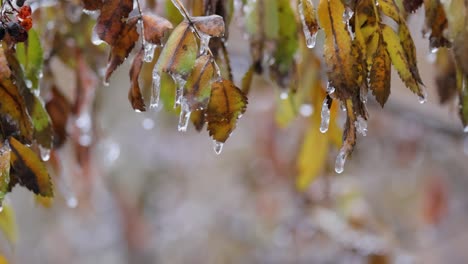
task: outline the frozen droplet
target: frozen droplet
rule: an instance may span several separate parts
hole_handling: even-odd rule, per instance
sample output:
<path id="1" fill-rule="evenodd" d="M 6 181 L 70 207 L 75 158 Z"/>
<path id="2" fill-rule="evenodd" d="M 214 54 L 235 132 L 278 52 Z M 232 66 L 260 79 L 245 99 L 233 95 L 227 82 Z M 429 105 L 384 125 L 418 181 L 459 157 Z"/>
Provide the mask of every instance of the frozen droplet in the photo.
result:
<path id="1" fill-rule="evenodd" d="M 430 52 L 434 54 L 438 52 L 437 51 L 440 49 L 437 47 L 431 47 L 430 50 Z"/>
<path id="2" fill-rule="evenodd" d="M 347 112 L 347 109 L 345 103 L 341 103 L 340 106 L 340 107 L 343 112 Z"/>
<path id="3" fill-rule="evenodd" d="M 209 48 L 209 42 L 211 38 L 208 34 L 205 34 L 199 31 L 200 39 L 200 43 L 199 54 L 204 54 Z"/>
<path id="4" fill-rule="evenodd" d="M 28 88 L 31 89 L 32 87 L 32 81 L 27 79 L 25 79 L 25 83 Z"/>
<path id="5" fill-rule="evenodd" d="M 77 207 L 78 205 L 78 200 L 74 195 L 72 196 L 71 196 L 66 199 L 66 203 L 69 208 L 73 208 L 72 209 Z"/>
<path id="6" fill-rule="evenodd" d="M 223 147 L 224 143 L 214 140 L 214 150 L 217 155 L 221 154 Z"/>
<path id="7" fill-rule="evenodd" d="M 84 9 L 82 10 L 84 14 L 94 17 L 98 15 L 99 11 L 100 10 L 90 10 Z"/>
<path id="8" fill-rule="evenodd" d="M 356 122 L 355 120 L 355 124 L 357 132 L 364 136 L 368 135 L 367 134 L 367 122 L 362 116 L 358 116 Z"/>
<path id="9" fill-rule="evenodd" d="M 159 105 L 160 91 L 161 82 L 161 78 L 159 74 L 155 69 L 152 74 L 152 87 L 150 103 L 150 109 L 157 109 L 158 105 Z"/>
<path id="10" fill-rule="evenodd" d="M 288 99 L 289 95 L 290 94 L 286 91 L 284 91 L 280 93 L 280 99 L 284 100 Z"/>
<path id="11" fill-rule="evenodd" d="M 149 130 L 153 129 L 155 124 L 153 120 L 149 118 L 145 118 L 142 122 L 142 125 L 145 130 Z"/>
<path id="12" fill-rule="evenodd" d="M 325 99 L 322 105 L 321 114 L 321 121 L 320 132 L 323 133 L 327 132 L 329 126 L 330 118 L 330 110 L 328 106 L 327 99 Z"/>
<path id="13" fill-rule="evenodd" d="M 303 9 L 303 5 L 301 1 L 298 6 L 301 22 L 302 20 L 303 32 L 306 40 L 306 44 L 308 48 L 314 48 L 316 43 L 316 40 L 317 32 L 313 33 L 315 34 L 312 34 L 307 25 Z M 303 0 L 306 1 L 310 1 L 308 0 Z"/>
<path id="14" fill-rule="evenodd" d="M 421 95 L 419 95 L 419 102 L 420 104 L 424 104 L 427 100 L 427 94 L 426 90 L 421 87 Z"/>
<path id="15" fill-rule="evenodd" d="M 181 109 L 179 119 L 178 127 L 178 131 L 184 132 L 187 131 L 188 124 L 190 119 L 191 112 L 190 111 L 189 105 L 187 103 L 183 102 L 181 105 Z"/>
<path id="16" fill-rule="evenodd" d="M 0 205 L 0 213 L 3 212 L 3 205 Z"/>
<path id="17" fill-rule="evenodd" d="M 176 95 L 174 107 L 175 108 L 180 105 L 183 95 L 183 91 L 186 81 L 181 75 L 177 74 L 172 74 L 171 76 L 176 84 Z"/>
<path id="18" fill-rule="evenodd" d="M 154 52 L 157 46 L 156 44 L 148 43 L 150 42 L 145 42 L 144 47 L 144 61 L 149 63 L 150 61 L 151 63 L 154 57 Z"/>
<path id="19" fill-rule="evenodd" d="M 327 87 L 326 91 L 329 95 L 335 92 L 335 87 L 332 86 L 330 82 L 327 83 Z"/>
<path id="20" fill-rule="evenodd" d="M 313 113 L 313 108 L 311 104 L 302 104 L 299 109 L 299 112 L 302 116 L 307 117 L 311 116 Z"/>
<path id="21" fill-rule="evenodd" d="M 465 126 L 464 129 L 464 133 L 468 133 L 468 126 Z"/>
<path id="22" fill-rule="evenodd" d="M 107 87 L 110 85 L 109 81 L 105 79 L 103 79 L 103 85 Z"/>
<path id="23" fill-rule="evenodd" d="M 336 157 L 335 166 L 335 172 L 340 174 L 341 173 L 344 171 L 344 166 L 346 161 L 347 155 L 346 150 L 342 147 L 339 152 L 338 156 Z"/>
<path id="24" fill-rule="evenodd" d="M 39 147 L 41 158 L 44 161 L 48 161 L 50 158 L 51 149 L 46 147 L 44 147 L 40 145 L 39 146 Z"/>
<path id="25" fill-rule="evenodd" d="M 347 7 L 346 8 L 343 14 L 343 21 L 346 22 L 351 19 L 354 13 L 354 12 L 351 8 Z"/>
<path id="26" fill-rule="evenodd" d="M 103 42 L 104 44 L 104 41 L 100 39 L 100 38 L 97 33 L 95 27 L 92 31 L 91 41 L 94 45 L 98 46 L 102 44 Z"/>

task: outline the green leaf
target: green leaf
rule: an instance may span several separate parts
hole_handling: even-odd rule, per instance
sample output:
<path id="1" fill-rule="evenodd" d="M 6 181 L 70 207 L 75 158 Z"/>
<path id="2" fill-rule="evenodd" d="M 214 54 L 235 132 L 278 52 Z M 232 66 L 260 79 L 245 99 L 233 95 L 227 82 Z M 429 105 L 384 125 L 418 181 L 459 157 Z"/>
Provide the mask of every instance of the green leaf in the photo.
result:
<path id="1" fill-rule="evenodd" d="M 17 44 L 16 49 L 17 57 L 24 70 L 26 78 L 31 81 L 31 89 L 39 89 L 39 80 L 42 73 L 43 59 L 43 52 L 40 40 L 38 34 L 35 30 L 31 29 L 28 33 L 28 39 L 26 42 Z"/>

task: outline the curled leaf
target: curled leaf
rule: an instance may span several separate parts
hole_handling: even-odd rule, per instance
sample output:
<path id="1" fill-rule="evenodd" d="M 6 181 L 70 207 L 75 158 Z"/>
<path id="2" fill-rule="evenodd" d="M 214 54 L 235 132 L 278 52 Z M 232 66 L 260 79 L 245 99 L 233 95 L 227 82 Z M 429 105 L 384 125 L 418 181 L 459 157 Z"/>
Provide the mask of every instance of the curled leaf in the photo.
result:
<path id="1" fill-rule="evenodd" d="M 162 17 L 156 15 L 150 14 L 145 14 L 142 16 L 144 28 L 144 34 L 145 40 L 149 42 L 154 44 L 161 45 L 161 41 L 169 32 L 169 31 L 173 29 L 173 25 L 166 19 Z"/>
<path id="2" fill-rule="evenodd" d="M 222 17 L 218 15 L 211 15 L 209 16 L 205 16 L 193 17 L 192 16 L 191 21 L 197 30 L 204 34 L 208 35 L 211 37 L 220 37 L 224 36 L 225 30 L 225 26 L 224 22 L 223 17 Z"/>
<path id="3" fill-rule="evenodd" d="M 53 140 L 54 138 L 54 147 L 57 148 L 61 146 L 65 142 L 67 134 L 66 128 L 69 116 L 72 108 L 70 103 L 64 95 L 60 92 L 56 86 L 53 86 L 51 90 L 51 98 L 46 104 L 46 109 L 51 119 L 53 129 L 54 133 Z"/>
<path id="4" fill-rule="evenodd" d="M 185 102 L 188 104 L 190 111 L 200 110 L 206 108 L 211 94 L 211 83 L 215 73 L 215 71 L 211 55 L 201 55 L 196 61 L 194 67 L 185 84 L 183 93 Z"/>
<path id="5" fill-rule="evenodd" d="M 131 68 L 129 72 L 131 82 L 131 86 L 128 94 L 128 98 L 133 108 L 133 109 L 144 112 L 146 109 L 144 101 L 141 92 L 139 84 L 139 77 L 143 64 L 144 48 L 142 48 L 137 54 L 134 59 Z"/>
<path id="6" fill-rule="evenodd" d="M 100 14 L 96 25 L 95 30 L 100 39 L 113 46 L 121 39 L 120 35 L 124 34 L 124 29 L 127 27 L 126 18 L 128 18 L 129 14 L 133 9 L 133 0 L 105 0 L 103 3 Z"/>

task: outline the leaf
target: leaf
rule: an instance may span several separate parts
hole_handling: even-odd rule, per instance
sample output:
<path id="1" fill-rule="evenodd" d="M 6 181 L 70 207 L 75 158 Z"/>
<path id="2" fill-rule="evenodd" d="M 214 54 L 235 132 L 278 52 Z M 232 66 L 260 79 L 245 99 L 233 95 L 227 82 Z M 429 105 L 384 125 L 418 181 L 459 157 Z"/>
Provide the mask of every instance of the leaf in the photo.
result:
<path id="1" fill-rule="evenodd" d="M 208 124 L 208 130 L 211 137 L 218 142 L 225 142 L 229 137 L 236 125 L 237 119 L 246 111 L 247 99 L 240 89 L 236 87 L 231 81 L 223 79 L 212 83 L 211 95 L 207 110 L 206 117 Z"/>
<path id="2" fill-rule="evenodd" d="M 128 29 L 128 24 L 125 19 L 128 18 L 129 14 L 133 9 L 133 0 L 104 0 L 102 8 L 96 24 L 95 30 L 100 39 L 112 46 L 117 44 Z"/>
<path id="3" fill-rule="evenodd" d="M 161 45 L 162 43 L 162 39 L 173 29 L 173 25 L 166 19 L 162 17 L 156 15 L 150 14 L 145 14 L 142 16 L 144 27 L 144 34 L 145 40 L 149 42 L 154 44 Z"/>
<path id="4" fill-rule="evenodd" d="M 205 114 L 206 110 L 196 110 L 191 113 L 190 118 L 191 121 L 197 131 L 200 132 L 203 128 L 206 121 Z"/>
<path id="5" fill-rule="evenodd" d="M 24 67 L 25 75 L 32 83 L 31 89 L 39 89 L 39 78 L 42 73 L 43 57 L 43 52 L 38 34 L 35 30 L 32 29 L 27 32 L 29 36 L 27 42 L 18 43 L 16 46 L 16 51 L 17 57 L 20 63 Z"/>
<path id="6" fill-rule="evenodd" d="M 139 77 L 143 64 L 144 48 L 142 47 L 135 57 L 132 64 L 129 74 L 131 82 L 131 86 L 128 94 L 128 98 L 134 110 L 137 110 L 142 112 L 146 111 L 145 104 L 141 92 L 139 84 Z"/>
<path id="7" fill-rule="evenodd" d="M 0 264 L 8 264 L 9 263 L 7 259 L 7 258 L 2 255 L 0 255 Z"/>
<path id="8" fill-rule="evenodd" d="M 14 135 L 18 137 L 25 142 L 31 142 L 33 134 L 33 130 L 32 123 L 25 104 L 24 99 L 20 93 L 19 89 L 15 85 L 12 80 L 12 75 L 8 65 L 9 65 L 2 48 L 0 51 L 0 122 L 3 138 Z"/>
<path id="9" fill-rule="evenodd" d="M 299 0 L 299 5 L 298 7 L 301 18 L 303 24 L 306 41 L 308 47 L 311 48 L 315 46 L 315 41 L 316 35 L 319 29 L 319 27 L 317 19 L 316 11 L 313 4 L 311 0 Z"/>
<path id="10" fill-rule="evenodd" d="M 384 41 L 386 45 L 387 51 L 393 64 L 399 75 L 405 84 L 411 91 L 415 93 L 421 97 L 425 96 L 423 92 L 420 88 L 410 69 L 410 65 L 405 54 L 405 52 L 397 34 L 390 27 L 386 25 L 381 25 L 382 35 Z"/>
<path id="11" fill-rule="evenodd" d="M 18 237 L 17 225 L 16 221 L 16 217 L 15 213 L 13 209 L 10 205 L 3 205 L 3 209 L 0 213 L 0 229 L 4 234 L 9 243 L 14 244 L 16 244 Z"/>
<path id="12" fill-rule="evenodd" d="M 53 86 L 51 90 L 51 95 L 50 99 L 46 104 L 46 109 L 51 119 L 54 136 L 53 135 L 54 143 L 54 147 L 58 148 L 63 145 L 66 139 L 67 133 L 66 129 L 68 121 L 72 108 L 70 103 L 64 95 L 60 92 L 56 86 Z"/>
<path id="13" fill-rule="evenodd" d="M 373 62 L 372 67 L 370 73 L 370 87 L 374 96 L 379 103 L 383 107 L 387 100 L 390 94 L 391 64 L 390 58 L 384 45 L 379 45 L 373 57 Z"/>
<path id="14" fill-rule="evenodd" d="M 10 186 L 13 186 L 17 183 L 27 188 L 36 194 L 48 197 L 53 197 L 53 186 L 50 177 L 44 164 L 33 150 L 21 143 L 13 137 L 9 137 L 9 142 L 11 149 L 11 182 Z"/>
<path id="15" fill-rule="evenodd" d="M 117 39 L 112 46 L 109 58 L 109 62 L 106 70 L 105 79 L 108 82 L 111 75 L 118 66 L 126 59 L 133 48 L 139 36 L 136 25 L 138 19 L 129 19 L 122 29 L 120 34 Z"/>
<path id="16" fill-rule="evenodd" d="M 343 20 L 343 16 L 345 9 L 341 0 L 321 0 L 318 7 L 318 13 L 320 25 L 324 30 L 325 34 L 324 53 L 325 61 L 327 65 L 328 69 L 327 73 L 331 86 L 335 88 L 335 93 L 338 98 L 345 99 L 350 97 L 359 91 L 359 88 L 357 84 L 357 73 L 355 70 L 355 60 L 352 54 L 352 44 L 351 37 Z"/>
<path id="17" fill-rule="evenodd" d="M 97 10 L 101 9 L 103 5 L 104 5 L 102 0 L 81 0 L 82 5 L 85 10 L 91 10 L 89 11 Z"/>
<path id="18" fill-rule="evenodd" d="M 188 104 L 190 111 L 193 111 L 202 109 L 206 109 L 211 93 L 211 85 L 213 78 L 215 74 L 215 71 L 211 55 L 203 55 L 198 57 L 191 73 L 188 77 L 186 83 L 184 87 L 183 96 L 183 100 Z"/>
<path id="19" fill-rule="evenodd" d="M 242 92 L 246 95 L 248 95 L 250 90 L 254 74 L 254 65 L 251 65 L 247 71 L 244 75 L 242 79 L 242 83 L 241 88 Z"/>
<path id="20" fill-rule="evenodd" d="M 2 204 L 5 196 L 9 190 L 10 174 L 10 167 L 11 151 L 10 147 L 7 142 L 2 142 L 0 148 L 0 207 Z"/>
<path id="21" fill-rule="evenodd" d="M 442 47 L 451 47 L 451 42 L 444 36 L 444 32 L 448 27 L 448 21 L 443 6 L 439 0 L 425 0 L 425 28 L 423 32 L 430 32 L 429 41 L 431 49 Z"/>
<path id="22" fill-rule="evenodd" d="M 166 72 L 172 75 L 177 74 L 183 78 L 188 76 L 194 66 L 198 50 L 197 40 L 190 27 L 190 25 L 187 21 L 183 21 L 174 29 L 170 36 L 161 53 L 158 61 L 155 67 L 160 72 Z"/>
<path id="23" fill-rule="evenodd" d="M 445 48 L 441 48 L 437 51 L 436 56 L 437 56 L 434 65 L 436 69 L 436 76 L 435 80 L 440 103 L 442 104 L 450 102 L 457 94 L 457 78 L 456 67 L 454 59 L 449 49 Z"/>
<path id="24" fill-rule="evenodd" d="M 411 13 L 415 12 L 422 4 L 423 2 L 423 0 L 403 0 L 403 5 L 406 12 Z"/>
<path id="25" fill-rule="evenodd" d="M 224 22 L 223 17 L 222 17 L 218 15 L 211 15 L 209 16 L 190 17 L 191 21 L 197 30 L 202 33 L 210 36 L 211 37 L 220 37 L 224 36 L 225 30 L 225 26 Z"/>

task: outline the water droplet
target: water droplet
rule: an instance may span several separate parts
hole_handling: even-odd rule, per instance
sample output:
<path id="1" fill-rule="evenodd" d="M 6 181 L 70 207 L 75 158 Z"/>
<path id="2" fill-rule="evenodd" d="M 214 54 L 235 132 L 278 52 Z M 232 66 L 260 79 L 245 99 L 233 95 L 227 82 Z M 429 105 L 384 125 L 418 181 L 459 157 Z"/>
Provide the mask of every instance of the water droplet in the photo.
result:
<path id="1" fill-rule="evenodd" d="M 465 126 L 464 129 L 464 133 L 468 133 L 468 126 Z"/>
<path id="2" fill-rule="evenodd" d="M 145 118 L 142 122 L 142 126 L 145 130 L 149 130 L 153 129 L 155 124 L 153 120 L 149 118 Z"/>
<path id="3" fill-rule="evenodd" d="M 340 107 L 343 112 L 347 112 L 347 109 L 345 103 L 340 103 Z"/>
<path id="4" fill-rule="evenodd" d="M 346 150 L 342 147 L 337 157 L 336 156 L 335 167 L 335 172 L 340 174 L 341 173 L 344 171 L 344 167 L 346 160 L 347 157 Z"/>
<path id="5" fill-rule="evenodd" d="M 154 52 L 157 46 L 156 44 L 148 43 L 150 42 L 145 42 L 144 47 L 144 61 L 149 63 L 150 61 L 151 63 L 154 57 Z"/>
<path id="6" fill-rule="evenodd" d="M 181 75 L 177 74 L 172 74 L 171 76 L 176 84 L 176 95 L 174 107 L 175 108 L 180 105 L 183 95 L 183 91 L 186 81 Z"/>
<path id="7" fill-rule="evenodd" d="M 107 87 L 110 85 L 109 81 L 105 79 L 103 79 L 103 85 Z"/>
<path id="8" fill-rule="evenodd" d="M 421 87 L 421 95 L 419 95 L 419 102 L 420 104 L 424 104 L 427 100 L 427 94 L 426 90 Z"/>
<path id="9" fill-rule="evenodd" d="M 0 205 L 0 213 L 3 212 L 3 205 Z"/>
<path id="10" fill-rule="evenodd" d="M 179 115 L 178 131 L 184 132 L 187 131 L 188 124 L 190 119 L 191 112 L 188 104 L 184 102 L 182 102 L 181 106 L 180 117 Z"/>
<path id="11" fill-rule="evenodd" d="M 313 108 L 311 104 L 302 104 L 299 109 L 299 112 L 302 116 L 307 117 L 311 116 L 313 113 Z"/>
<path id="12" fill-rule="evenodd" d="M 216 141 L 215 139 L 214 142 L 214 150 L 217 155 L 220 155 L 222 151 L 224 144 L 224 143 Z"/>
<path id="13" fill-rule="evenodd" d="M 99 14 L 99 10 L 90 10 L 84 9 L 82 10 L 84 14 L 94 17 L 98 15 Z"/>
<path id="14" fill-rule="evenodd" d="M 95 27 L 92 31 L 91 41 L 94 45 L 98 46 L 104 43 L 104 41 L 100 39 L 100 38 L 97 33 Z"/>
<path id="15" fill-rule="evenodd" d="M 368 135 L 367 134 L 367 122 L 362 116 L 358 116 L 357 119 L 354 124 L 355 124 L 357 132 L 364 136 Z"/>
<path id="16" fill-rule="evenodd" d="M 440 49 L 437 47 L 431 47 L 430 52 L 434 54 L 438 52 L 437 51 Z"/>
<path id="17" fill-rule="evenodd" d="M 284 100 L 288 99 L 289 95 L 290 94 L 286 91 L 284 91 L 280 93 L 280 99 Z"/>
<path id="18" fill-rule="evenodd" d="M 335 87 L 332 86 L 330 82 L 328 82 L 327 85 L 326 91 L 329 95 L 335 92 Z"/>
<path id="19" fill-rule="evenodd" d="M 32 88 L 32 81 L 27 79 L 25 81 L 26 86 L 30 89 Z"/>
<path id="20" fill-rule="evenodd" d="M 44 147 L 40 145 L 39 146 L 39 147 L 41 158 L 43 161 L 48 161 L 50 159 L 50 155 L 51 151 L 49 148 Z"/>
<path id="21" fill-rule="evenodd" d="M 317 33 L 316 31 L 313 35 L 310 31 L 308 27 L 306 22 L 304 13 L 303 9 L 303 5 L 301 1 L 298 7 L 301 21 L 302 21 L 303 31 L 306 40 L 306 44 L 308 48 L 314 48 L 316 43 L 316 39 Z M 305 0 L 303 1 L 307 1 L 309 0 Z"/>
<path id="22" fill-rule="evenodd" d="M 153 110 L 158 108 L 159 102 L 160 92 L 161 78 L 158 72 L 154 68 L 152 75 L 152 87 L 150 103 L 150 109 L 154 109 Z"/>
<path id="23" fill-rule="evenodd" d="M 328 108 L 327 99 L 325 99 L 322 105 L 321 114 L 321 121 L 320 132 L 323 133 L 327 132 L 329 126 L 330 118 L 330 109 Z"/>
<path id="24" fill-rule="evenodd" d="M 73 209 L 77 207 L 78 205 L 78 200 L 75 196 L 71 196 L 66 199 L 66 203 L 68 207 Z"/>

